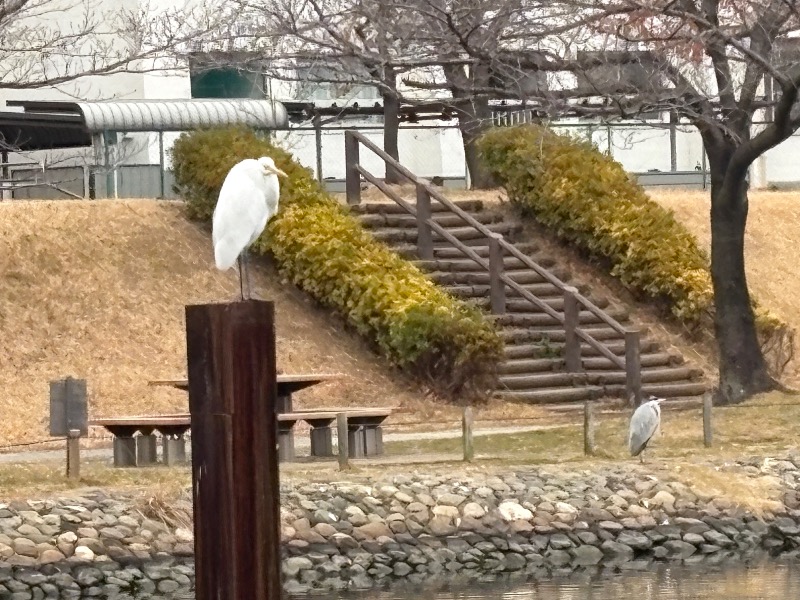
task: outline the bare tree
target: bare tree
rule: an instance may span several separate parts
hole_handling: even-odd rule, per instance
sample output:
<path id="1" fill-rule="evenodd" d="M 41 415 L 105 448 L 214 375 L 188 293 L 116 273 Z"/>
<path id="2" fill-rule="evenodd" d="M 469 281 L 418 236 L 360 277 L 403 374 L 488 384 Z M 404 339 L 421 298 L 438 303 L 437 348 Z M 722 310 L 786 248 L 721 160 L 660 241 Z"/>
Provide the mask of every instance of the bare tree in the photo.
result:
<path id="1" fill-rule="evenodd" d="M 215 39 L 219 37 L 219 29 L 231 17 L 232 11 L 221 9 L 216 0 L 201 4 L 189 1 L 163 9 L 143 3 L 131 9 L 97 0 L 6 0 L 0 3 L 0 89 L 25 89 L 60 86 L 86 77 L 125 73 L 160 71 L 177 67 L 175 50 L 204 38 Z"/>

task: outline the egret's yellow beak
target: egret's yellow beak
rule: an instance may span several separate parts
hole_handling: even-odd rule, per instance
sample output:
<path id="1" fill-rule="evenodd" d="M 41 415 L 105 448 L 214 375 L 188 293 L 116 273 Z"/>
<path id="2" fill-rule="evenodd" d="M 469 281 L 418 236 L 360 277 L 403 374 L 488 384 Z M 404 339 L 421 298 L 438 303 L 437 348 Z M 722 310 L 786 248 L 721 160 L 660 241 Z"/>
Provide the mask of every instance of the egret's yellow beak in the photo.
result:
<path id="1" fill-rule="evenodd" d="M 288 178 L 288 175 L 284 172 L 276 167 L 265 167 L 265 170 L 268 174 L 272 173 L 276 175 Z"/>

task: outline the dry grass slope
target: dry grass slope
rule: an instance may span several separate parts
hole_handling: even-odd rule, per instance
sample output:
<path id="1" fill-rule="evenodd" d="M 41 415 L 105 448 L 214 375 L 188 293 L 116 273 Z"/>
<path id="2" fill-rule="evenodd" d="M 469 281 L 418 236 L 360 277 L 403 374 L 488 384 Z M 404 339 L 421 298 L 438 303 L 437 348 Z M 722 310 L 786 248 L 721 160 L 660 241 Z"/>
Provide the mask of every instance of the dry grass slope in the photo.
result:
<path id="1" fill-rule="evenodd" d="M 48 380 L 70 375 L 88 379 L 91 416 L 188 411 L 185 393 L 146 385 L 148 380 L 186 376 L 184 304 L 234 300 L 239 289 L 235 271 L 220 273 L 214 268 L 208 234 L 184 219 L 180 204 L 149 201 L 67 201 L 0 203 L 0 377 L 4 388 L 0 400 L 0 445 L 45 438 L 48 420 Z M 343 372 L 343 380 L 298 393 L 298 404 L 381 406 L 419 404 L 419 394 L 400 377 L 390 375 L 384 362 L 370 353 L 361 340 L 347 333 L 322 310 L 313 308 L 293 286 L 284 285 L 275 271 L 265 264 L 258 272 L 256 289 L 261 296 L 276 301 L 279 368 L 286 372 Z"/>
<path id="2" fill-rule="evenodd" d="M 800 328 L 800 279 L 797 269 L 797 249 L 795 245 L 800 239 L 800 219 L 797 214 L 800 203 L 800 192 L 771 192 L 754 190 L 749 193 L 749 208 L 745 247 L 745 255 L 748 284 L 758 301 L 794 326 Z M 663 206 L 672 209 L 677 217 L 697 238 L 703 247 L 710 251 L 710 196 L 707 191 L 665 190 L 648 190 L 649 195 Z M 800 361 L 796 358 L 785 378 L 793 383 L 800 381 Z M 796 356 L 800 359 L 800 348 L 796 348 Z"/>

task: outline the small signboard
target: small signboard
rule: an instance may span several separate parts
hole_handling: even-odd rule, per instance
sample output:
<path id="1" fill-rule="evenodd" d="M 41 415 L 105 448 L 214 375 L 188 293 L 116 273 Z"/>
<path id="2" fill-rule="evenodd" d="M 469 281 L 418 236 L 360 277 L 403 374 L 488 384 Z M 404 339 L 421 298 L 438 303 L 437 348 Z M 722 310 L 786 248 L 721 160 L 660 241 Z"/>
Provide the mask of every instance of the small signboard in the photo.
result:
<path id="1" fill-rule="evenodd" d="M 68 377 L 66 379 L 50 381 L 50 436 L 66 437 L 70 430 L 79 430 L 82 437 L 88 435 L 88 413 L 87 388 L 85 380 Z"/>

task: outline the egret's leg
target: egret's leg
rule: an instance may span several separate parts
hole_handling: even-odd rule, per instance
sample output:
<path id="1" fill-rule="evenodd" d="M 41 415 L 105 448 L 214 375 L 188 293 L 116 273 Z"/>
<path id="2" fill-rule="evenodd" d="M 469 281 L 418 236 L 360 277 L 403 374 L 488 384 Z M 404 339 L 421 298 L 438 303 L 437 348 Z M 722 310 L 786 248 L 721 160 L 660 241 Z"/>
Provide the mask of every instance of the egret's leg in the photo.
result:
<path id="1" fill-rule="evenodd" d="M 245 299 L 244 284 L 244 273 L 243 258 L 241 253 L 237 259 L 237 261 L 240 279 L 240 289 L 241 299 L 243 300 Z"/>
<path id="2" fill-rule="evenodd" d="M 246 298 L 249 299 L 251 298 L 251 290 L 249 270 L 249 255 L 246 247 L 241 254 L 243 262 L 244 268 L 244 284 L 246 292 Z"/>

